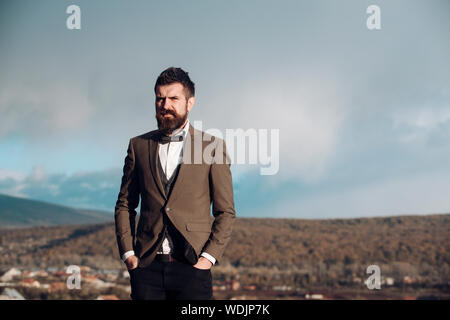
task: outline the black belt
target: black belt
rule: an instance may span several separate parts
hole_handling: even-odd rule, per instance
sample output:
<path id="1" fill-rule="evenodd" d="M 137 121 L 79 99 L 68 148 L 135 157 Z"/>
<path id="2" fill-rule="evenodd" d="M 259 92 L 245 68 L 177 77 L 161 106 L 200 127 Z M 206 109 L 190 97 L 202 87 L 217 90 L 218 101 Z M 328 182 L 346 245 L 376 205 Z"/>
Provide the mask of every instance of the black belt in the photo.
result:
<path id="1" fill-rule="evenodd" d="M 173 256 L 169 254 L 156 254 L 154 261 L 167 262 L 176 262 L 177 260 L 173 258 Z"/>

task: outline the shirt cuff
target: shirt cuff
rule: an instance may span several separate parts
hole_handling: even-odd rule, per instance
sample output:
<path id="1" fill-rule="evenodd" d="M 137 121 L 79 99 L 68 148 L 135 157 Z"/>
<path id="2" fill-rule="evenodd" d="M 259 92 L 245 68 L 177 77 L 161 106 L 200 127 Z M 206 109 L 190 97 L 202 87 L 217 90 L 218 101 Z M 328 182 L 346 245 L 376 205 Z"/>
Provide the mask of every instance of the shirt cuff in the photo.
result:
<path id="1" fill-rule="evenodd" d="M 200 254 L 202 255 L 201 256 L 205 257 L 207 259 L 214 265 L 216 261 L 216 259 L 212 256 L 209 254 L 205 252 L 204 252 Z"/>
<path id="2" fill-rule="evenodd" d="M 125 252 L 122 256 L 122 260 L 124 261 L 129 257 L 133 255 L 135 255 L 134 251 L 132 250 L 130 251 Z"/>

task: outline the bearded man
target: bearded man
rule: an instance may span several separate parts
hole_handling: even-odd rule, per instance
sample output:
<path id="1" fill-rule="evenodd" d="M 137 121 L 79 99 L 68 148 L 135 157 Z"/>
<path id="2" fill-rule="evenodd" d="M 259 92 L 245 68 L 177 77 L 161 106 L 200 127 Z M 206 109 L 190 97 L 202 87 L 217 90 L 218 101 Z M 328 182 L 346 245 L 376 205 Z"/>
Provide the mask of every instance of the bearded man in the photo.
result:
<path id="1" fill-rule="evenodd" d="M 155 107 L 158 130 L 148 132 L 130 139 L 124 165 L 121 186 L 115 208 L 115 221 L 116 237 L 120 255 L 130 274 L 131 298 L 135 300 L 159 299 L 189 300 L 193 299 L 212 300 L 212 282 L 211 267 L 221 261 L 224 250 L 231 237 L 232 227 L 236 216 L 234 205 L 232 179 L 230 168 L 230 160 L 223 140 L 196 129 L 189 122 L 188 115 L 195 103 L 195 86 L 188 74 L 180 68 L 171 67 L 162 72 L 157 79 L 154 89 L 155 93 Z M 194 156 L 194 145 L 201 147 L 201 158 Z M 136 228 L 136 210 L 141 201 L 139 221 Z"/>

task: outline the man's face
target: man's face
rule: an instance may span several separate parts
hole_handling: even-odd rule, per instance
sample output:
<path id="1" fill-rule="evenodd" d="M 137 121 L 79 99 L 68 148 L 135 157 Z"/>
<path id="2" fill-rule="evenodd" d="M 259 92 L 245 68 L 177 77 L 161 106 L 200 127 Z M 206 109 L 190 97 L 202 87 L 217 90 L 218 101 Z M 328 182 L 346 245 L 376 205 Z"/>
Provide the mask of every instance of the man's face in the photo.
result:
<path id="1" fill-rule="evenodd" d="M 181 127 L 187 120 L 188 113 L 192 108 L 195 102 L 195 98 L 193 97 L 186 99 L 185 87 L 180 83 L 173 83 L 166 85 L 158 86 L 156 89 L 156 97 L 155 99 L 156 115 L 159 130 L 166 134 L 170 134 L 175 130 Z"/>

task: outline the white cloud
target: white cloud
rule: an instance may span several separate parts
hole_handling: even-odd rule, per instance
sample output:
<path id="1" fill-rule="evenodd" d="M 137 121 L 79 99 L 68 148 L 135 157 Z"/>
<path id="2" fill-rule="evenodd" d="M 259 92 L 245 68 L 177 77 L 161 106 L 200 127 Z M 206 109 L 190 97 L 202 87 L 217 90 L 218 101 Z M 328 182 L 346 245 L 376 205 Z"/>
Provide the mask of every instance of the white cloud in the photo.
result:
<path id="1" fill-rule="evenodd" d="M 16 172 L 4 169 L 0 170 L 0 193 L 18 197 L 27 198 L 57 203 L 68 206 L 110 210 L 114 205 L 119 190 L 121 173 L 120 169 L 110 169 L 94 172 L 78 172 L 72 175 L 48 173 L 45 167 L 41 166 L 34 166 L 32 172 L 27 175 L 20 174 Z"/>
<path id="2" fill-rule="evenodd" d="M 23 173 L 15 170 L 0 168 L 0 181 L 3 180 L 11 179 L 16 181 L 20 181 L 24 180 L 25 176 Z"/>
<path id="3" fill-rule="evenodd" d="M 228 127 L 247 129 L 279 129 L 280 137 L 280 177 L 289 178 L 296 177 L 306 181 L 317 181 L 326 175 L 329 162 L 335 150 L 339 135 L 339 131 L 344 122 L 348 111 L 345 107 L 343 98 L 339 91 L 339 85 L 317 71 L 315 74 L 305 74 L 294 81 L 280 79 L 281 75 L 271 74 L 258 81 L 253 78 L 249 86 L 239 86 L 229 90 L 233 92 L 228 99 L 216 102 L 214 112 L 209 112 L 202 116 L 206 123 L 221 126 L 228 123 Z M 232 109 L 230 113 L 230 105 L 232 105 Z"/>
<path id="4" fill-rule="evenodd" d="M 13 86 L 7 86 L 2 88 L 0 92 L 0 112 L 1 116 L 0 129 L 0 138 L 10 133 L 18 133 L 26 135 L 30 139 L 48 138 L 55 134 L 59 134 L 72 131 L 83 127 L 94 113 L 94 107 L 88 99 L 86 91 L 82 88 L 65 83 L 31 86 L 18 85 L 17 83 Z"/>
<path id="5" fill-rule="evenodd" d="M 8 194 L 8 195 L 25 198 L 28 197 L 23 193 L 23 189 L 27 186 L 24 182 L 26 179 L 26 175 L 20 172 L 13 170 L 8 169 L 0 168 L 0 193 Z"/>
<path id="6" fill-rule="evenodd" d="M 398 141 L 402 143 L 409 144 L 433 145 L 442 144 L 441 142 L 448 139 L 450 130 L 450 103 L 446 96 L 439 97 L 440 102 L 430 103 L 425 102 L 419 107 L 412 106 L 406 110 L 393 110 L 391 116 L 393 124 L 393 128 L 398 136 Z"/>
<path id="7" fill-rule="evenodd" d="M 373 183 L 363 184 L 346 189 L 331 191 L 305 197 L 300 196 L 287 204 L 279 203 L 262 214 L 264 215 L 305 218 L 341 218 L 382 216 L 445 213 L 450 213 L 450 199 L 447 194 L 450 187 L 450 172 L 430 172 L 396 179 L 385 179 Z"/>
<path id="8" fill-rule="evenodd" d="M 394 126 L 399 127 L 403 125 L 414 127 L 418 129 L 431 129 L 450 120 L 450 104 L 444 107 L 438 108 L 434 106 L 430 106 L 414 109 L 409 109 L 408 112 L 399 113 L 395 111 L 393 115 Z"/>
<path id="9" fill-rule="evenodd" d="M 38 166 L 34 166 L 31 173 L 28 177 L 29 180 L 35 182 L 44 182 L 47 178 L 47 172 L 44 166 L 40 165 L 36 165 Z"/>

